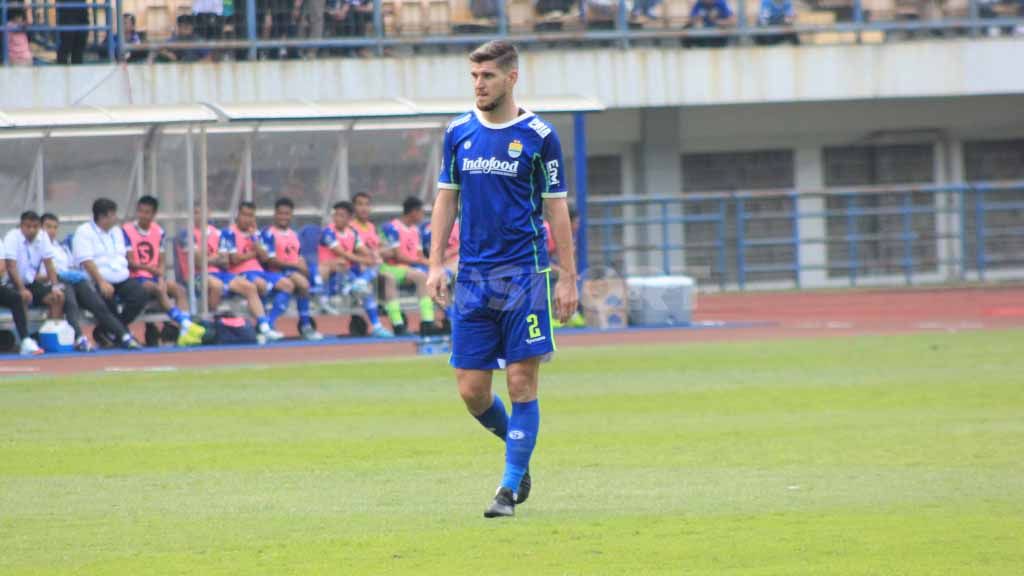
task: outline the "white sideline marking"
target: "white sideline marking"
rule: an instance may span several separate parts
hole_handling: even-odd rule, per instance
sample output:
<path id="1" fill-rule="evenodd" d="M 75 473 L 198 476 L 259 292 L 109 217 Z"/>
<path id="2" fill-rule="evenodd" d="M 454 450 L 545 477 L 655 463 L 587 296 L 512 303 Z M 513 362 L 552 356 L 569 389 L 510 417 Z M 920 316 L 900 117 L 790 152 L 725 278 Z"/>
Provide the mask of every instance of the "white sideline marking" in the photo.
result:
<path id="1" fill-rule="evenodd" d="M 10 366 L 0 366 L 0 373 L 34 373 L 40 371 L 39 367 L 29 366 L 22 367 Z"/>
<path id="2" fill-rule="evenodd" d="M 177 371 L 177 367 L 171 366 L 136 367 L 125 367 L 113 366 L 103 369 L 107 372 L 145 372 L 149 373 L 162 372 L 173 372 Z"/>

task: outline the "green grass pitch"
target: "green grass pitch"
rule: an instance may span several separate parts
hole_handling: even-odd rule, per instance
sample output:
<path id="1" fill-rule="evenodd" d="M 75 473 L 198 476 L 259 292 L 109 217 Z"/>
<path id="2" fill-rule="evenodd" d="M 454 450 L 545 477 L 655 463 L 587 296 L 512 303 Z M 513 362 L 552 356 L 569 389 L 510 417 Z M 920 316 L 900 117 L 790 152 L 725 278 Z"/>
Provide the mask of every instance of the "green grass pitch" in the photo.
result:
<path id="1" fill-rule="evenodd" d="M 501 445 L 464 412 L 443 358 L 159 374 L 121 374 L 0 380 L 0 574 L 743 574 L 963 575 L 1024 573 L 1024 330 L 841 339 L 566 350 L 542 372 L 541 434 L 533 465 L 535 494 L 513 520 L 485 520 L 480 516 L 501 476 Z"/>

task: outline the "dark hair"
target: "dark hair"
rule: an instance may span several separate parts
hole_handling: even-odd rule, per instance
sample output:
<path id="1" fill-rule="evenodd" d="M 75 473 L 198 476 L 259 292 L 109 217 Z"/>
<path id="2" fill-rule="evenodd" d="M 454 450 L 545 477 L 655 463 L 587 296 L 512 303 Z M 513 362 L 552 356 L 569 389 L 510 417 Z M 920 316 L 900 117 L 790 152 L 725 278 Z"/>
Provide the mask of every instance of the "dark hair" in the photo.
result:
<path id="1" fill-rule="evenodd" d="M 138 206 L 148 206 L 152 208 L 154 212 L 158 211 L 159 207 L 159 201 L 154 197 L 150 195 L 145 195 L 140 197 L 137 203 Z"/>
<path id="2" fill-rule="evenodd" d="M 424 204 L 420 198 L 411 196 L 404 200 L 403 205 L 403 215 L 406 215 L 423 208 Z"/>
<path id="3" fill-rule="evenodd" d="M 9 6 L 8 11 L 8 21 L 17 20 L 26 17 L 26 11 L 21 7 Z"/>
<path id="4" fill-rule="evenodd" d="M 507 71 L 513 69 L 518 68 L 518 51 L 514 44 L 504 41 L 496 40 L 485 43 L 474 50 L 469 56 L 469 60 L 474 63 L 481 63 L 489 61 L 494 61 L 497 66 L 503 70 Z"/>
<path id="5" fill-rule="evenodd" d="M 130 20 L 134 26 L 136 23 L 136 18 L 134 14 L 130 12 L 124 12 L 122 17 L 125 19 Z"/>
<path id="6" fill-rule="evenodd" d="M 352 203 L 347 201 L 339 201 L 333 205 L 333 210 L 340 210 L 338 209 L 344 210 L 350 214 L 350 215 L 354 213 L 354 207 Z"/>
<path id="7" fill-rule="evenodd" d="M 176 22 L 177 26 L 183 26 L 185 25 L 190 26 L 194 26 L 195 20 L 192 14 L 182 14 L 177 17 Z"/>
<path id="8" fill-rule="evenodd" d="M 102 217 L 117 211 L 117 205 L 114 201 L 107 198 L 99 198 L 93 202 L 92 207 L 93 219 L 95 221 Z"/>
<path id="9" fill-rule="evenodd" d="M 288 198 L 282 197 L 277 200 L 274 205 L 275 211 L 283 206 L 285 206 L 293 210 L 295 206 L 292 200 Z"/>
<path id="10" fill-rule="evenodd" d="M 255 212 L 256 208 L 254 202 L 248 201 L 241 201 L 238 207 L 239 212 L 244 209 L 249 209 Z"/>
<path id="11" fill-rule="evenodd" d="M 38 213 L 31 210 L 23 212 L 20 216 L 20 223 L 31 222 L 40 222 L 40 217 Z"/>
<path id="12" fill-rule="evenodd" d="M 44 225 L 48 221 L 53 221 L 59 223 L 59 219 L 54 213 L 46 212 L 41 217 L 41 221 Z"/>
<path id="13" fill-rule="evenodd" d="M 364 198 L 368 201 L 372 200 L 371 199 L 370 195 L 367 193 L 363 192 L 359 192 L 354 195 L 352 199 L 353 203 L 360 198 Z"/>

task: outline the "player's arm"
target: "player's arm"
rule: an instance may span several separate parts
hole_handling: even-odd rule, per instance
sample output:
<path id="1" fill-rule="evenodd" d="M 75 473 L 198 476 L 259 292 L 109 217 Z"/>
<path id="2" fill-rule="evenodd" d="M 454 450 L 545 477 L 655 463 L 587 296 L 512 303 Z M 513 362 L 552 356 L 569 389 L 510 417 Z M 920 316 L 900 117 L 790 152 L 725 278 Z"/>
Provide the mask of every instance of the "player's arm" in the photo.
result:
<path id="1" fill-rule="evenodd" d="M 354 263 L 366 266 L 373 266 L 376 262 L 372 254 L 366 245 L 357 244 L 349 259 Z"/>
<path id="2" fill-rule="evenodd" d="M 565 322 L 575 313 L 578 302 L 578 296 L 576 284 L 577 277 L 571 221 L 566 197 L 545 199 L 545 205 L 550 219 L 552 232 L 554 236 L 558 261 L 558 277 L 555 292 L 555 299 L 556 315 L 561 322 Z"/>
<path id="3" fill-rule="evenodd" d="M 447 306 L 449 299 L 447 281 L 447 273 L 444 267 L 444 255 L 457 213 L 459 193 L 458 189 L 441 187 L 438 192 L 433 208 L 431 218 L 431 242 L 428 279 L 427 283 L 428 293 L 434 301 L 443 306 Z"/>

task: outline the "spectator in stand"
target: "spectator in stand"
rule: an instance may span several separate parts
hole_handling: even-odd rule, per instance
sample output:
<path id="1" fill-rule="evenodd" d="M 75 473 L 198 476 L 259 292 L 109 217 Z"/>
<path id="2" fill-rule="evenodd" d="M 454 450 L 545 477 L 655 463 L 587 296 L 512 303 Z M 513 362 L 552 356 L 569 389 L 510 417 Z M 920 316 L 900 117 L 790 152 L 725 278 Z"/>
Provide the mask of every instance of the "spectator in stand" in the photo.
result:
<path id="1" fill-rule="evenodd" d="M 27 28 L 32 25 L 31 11 L 26 11 L 17 5 L 13 5 L 8 9 L 7 38 L 8 63 L 13 66 L 33 66 L 33 60 Z"/>
<path id="2" fill-rule="evenodd" d="M 367 29 L 372 21 L 374 6 L 372 0 L 333 0 L 328 4 L 327 17 L 328 34 L 333 36 L 350 37 L 364 37 L 367 33 Z M 361 49 L 356 51 L 348 50 L 339 51 L 344 55 L 348 55 L 354 52 L 359 53 L 369 52 L 365 49 Z"/>
<path id="3" fill-rule="evenodd" d="M 100 327 L 107 332 L 115 336 L 115 341 L 121 341 L 128 331 L 106 305 L 96 291 L 87 275 L 79 269 L 72 267 L 73 257 L 68 246 L 58 241 L 59 218 L 50 212 L 41 217 L 43 228 L 54 248 L 53 259 L 59 279 L 65 286 L 65 300 L 64 311 L 66 319 L 75 331 L 76 341 L 75 349 L 79 351 L 91 351 L 92 347 L 85 335 L 81 325 L 81 309 L 89 310 Z"/>
<path id="4" fill-rule="evenodd" d="M 152 58 L 159 62 L 196 62 L 202 60 L 208 60 L 211 56 L 210 51 L 192 48 L 170 50 L 165 48 L 153 54 Z M 176 21 L 175 33 L 167 41 L 172 43 L 194 42 L 200 40 L 194 33 L 194 27 L 195 17 L 190 14 L 179 15 Z"/>
<path id="5" fill-rule="evenodd" d="M 535 5 L 535 10 L 537 14 L 543 16 L 547 15 L 564 14 L 568 13 L 577 4 L 577 0 L 536 0 Z"/>
<path id="6" fill-rule="evenodd" d="M 223 0 L 193 0 L 192 8 L 192 12 L 194 19 L 194 36 L 202 40 L 217 41 L 221 39 L 223 35 L 224 21 L 224 4 Z"/>
<path id="7" fill-rule="evenodd" d="M 324 18 L 326 9 L 325 0 L 298 0 L 301 7 L 297 19 L 298 36 L 305 39 L 318 40 L 323 39 L 324 25 Z M 315 58 L 318 48 L 309 48 L 304 51 L 305 58 Z"/>
<path id="8" fill-rule="evenodd" d="M 40 234 L 41 222 L 40 216 L 34 210 L 21 213 L 19 227 L 9 231 L 4 238 L 4 243 L 6 258 L 7 281 L 13 289 L 19 293 L 26 308 L 48 308 L 48 318 L 59 319 L 63 317 L 64 297 L 53 262 L 53 248 L 46 234 Z M 43 280 L 36 280 L 41 271 L 46 273 Z"/>
<path id="9" fill-rule="evenodd" d="M 116 49 L 119 51 L 121 60 L 127 62 L 138 62 L 145 61 L 146 57 L 146 53 L 137 51 L 133 53 L 130 48 L 131 46 L 141 44 L 142 40 L 136 29 L 136 19 L 134 14 L 130 13 L 124 13 L 122 20 L 122 28 L 120 34 L 115 34 L 114 39 Z"/>
<path id="10" fill-rule="evenodd" d="M 59 31 L 57 58 L 57 64 L 81 64 L 87 44 L 89 31 L 79 30 L 73 31 Z M 72 7 L 62 7 L 61 4 L 74 3 L 82 4 L 82 0 L 56 0 L 57 26 L 76 26 L 81 27 L 90 25 L 88 8 L 80 6 Z"/>
<path id="11" fill-rule="evenodd" d="M 632 8 L 631 15 L 634 19 L 639 19 L 641 16 L 651 20 L 657 19 L 657 15 L 654 13 L 654 9 L 661 4 L 661 0 L 635 0 Z"/>
<path id="12" fill-rule="evenodd" d="M 16 290 L 10 287 L 6 280 L 7 273 L 6 266 L 7 255 L 4 247 L 4 243 L 0 241 L 0 307 L 6 308 L 10 310 L 15 325 L 16 337 L 20 342 L 19 353 L 23 355 L 38 355 L 44 352 L 29 334 L 25 304 L 20 293 Z"/>
<path id="13" fill-rule="evenodd" d="M 792 26 L 795 21 L 795 11 L 791 0 L 761 0 L 758 22 L 759 26 Z M 759 45 L 773 45 L 785 42 L 790 42 L 795 45 L 799 45 L 799 38 L 794 32 L 784 34 L 755 36 L 755 42 Z"/>
<path id="14" fill-rule="evenodd" d="M 295 35 L 296 27 L 301 12 L 302 0 L 259 0 L 258 5 L 258 18 L 261 22 L 260 33 L 261 38 L 265 40 L 271 40 L 275 39 L 286 40 Z M 277 59 L 283 59 L 288 57 L 288 49 L 283 47 L 270 51 L 261 51 L 261 60 L 270 57 Z"/>
<path id="15" fill-rule="evenodd" d="M 81 268 L 92 281 L 110 312 L 115 314 L 123 326 L 127 327 L 142 311 L 148 299 L 147 295 L 138 282 L 130 277 L 123 232 L 117 225 L 117 204 L 111 200 L 99 197 L 92 205 L 93 220 L 81 225 L 73 236 L 72 251 L 75 265 Z M 119 336 L 111 331 L 109 327 L 102 324 L 93 332 L 93 341 L 102 346 L 117 344 L 126 349 L 140 349 L 141 345 L 127 332 Z M 121 305 L 121 310 L 118 314 L 118 301 Z"/>
<path id="16" fill-rule="evenodd" d="M 498 13 L 498 0 L 470 0 L 470 10 L 473 17 L 479 19 L 483 18 L 492 19 L 497 17 Z"/>
<path id="17" fill-rule="evenodd" d="M 685 27 L 709 30 L 727 28 L 735 25 L 736 19 L 735 15 L 728 5 L 726 0 L 696 0 L 691 12 L 689 21 Z M 729 39 L 725 37 L 702 37 L 700 38 L 685 38 L 682 43 L 686 47 L 725 47 Z"/>

